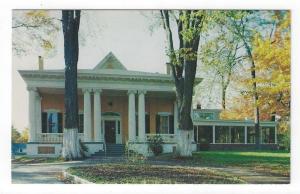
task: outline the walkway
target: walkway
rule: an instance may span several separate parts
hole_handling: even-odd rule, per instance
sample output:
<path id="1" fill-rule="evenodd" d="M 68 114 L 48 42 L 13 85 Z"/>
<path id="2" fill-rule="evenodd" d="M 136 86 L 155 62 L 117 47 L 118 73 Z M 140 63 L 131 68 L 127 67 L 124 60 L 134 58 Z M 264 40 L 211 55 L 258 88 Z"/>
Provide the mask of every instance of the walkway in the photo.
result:
<path id="1" fill-rule="evenodd" d="M 82 161 L 61 162 L 57 163 L 47 163 L 27 164 L 13 163 L 12 166 L 12 183 L 15 184 L 63 184 L 63 182 L 59 180 L 59 178 L 64 170 L 70 167 L 79 166 L 88 166 L 93 164 L 102 163 L 111 163 L 113 162 L 117 163 L 124 162 L 124 158 L 120 158 L 116 157 L 110 158 L 108 157 L 104 159 L 91 160 L 89 159 Z"/>

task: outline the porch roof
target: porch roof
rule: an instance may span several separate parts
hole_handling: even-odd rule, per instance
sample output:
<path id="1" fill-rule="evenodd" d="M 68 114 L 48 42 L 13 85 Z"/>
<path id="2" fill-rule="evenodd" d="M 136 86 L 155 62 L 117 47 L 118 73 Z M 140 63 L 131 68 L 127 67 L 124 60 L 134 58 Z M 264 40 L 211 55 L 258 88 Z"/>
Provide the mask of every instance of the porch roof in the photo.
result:
<path id="1" fill-rule="evenodd" d="M 222 119 L 211 120 L 199 119 L 197 120 L 193 119 L 193 125 L 214 126 L 212 125 L 219 126 L 254 126 L 254 124 L 255 124 L 253 120 L 220 120 Z M 270 126 L 274 127 L 277 126 L 278 122 L 274 121 L 260 121 L 260 126 Z"/>

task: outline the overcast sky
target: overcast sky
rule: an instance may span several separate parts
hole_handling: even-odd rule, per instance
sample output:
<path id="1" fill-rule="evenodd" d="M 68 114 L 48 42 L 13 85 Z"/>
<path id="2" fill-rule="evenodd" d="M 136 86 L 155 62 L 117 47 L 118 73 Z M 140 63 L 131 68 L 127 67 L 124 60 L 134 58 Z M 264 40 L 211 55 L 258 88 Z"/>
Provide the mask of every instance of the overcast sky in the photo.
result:
<path id="1" fill-rule="evenodd" d="M 92 68 L 107 54 L 112 51 L 119 60 L 130 70 L 137 70 L 151 72 L 165 72 L 165 64 L 167 59 L 165 55 L 165 35 L 161 28 L 157 28 L 152 34 L 148 27 L 154 22 L 144 16 L 150 12 L 141 14 L 140 11 L 102 11 L 89 11 L 89 13 L 82 13 L 80 32 L 82 36 L 88 35 L 83 45 L 80 45 L 78 68 Z M 28 94 L 25 83 L 17 71 L 26 69 L 35 70 L 38 68 L 38 55 L 43 55 L 43 52 L 34 48 L 26 54 L 28 55 L 17 56 L 13 55 L 13 68 L 12 77 L 13 81 L 12 104 L 12 123 L 17 129 L 21 130 L 28 126 Z M 63 46 L 63 37 L 62 32 L 59 32 L 57 42 L 57 48 L 54 56 L 50 57 L 45 56 L 44 65 L 45 69 L 64 69 Z M 13 39 L 20 38 L 20 33 L 13 33 Z M 13 11 L 14 16 L 20 16 L 20 11 Z M 60 18 L 60 11 L 56 11 L 55 15 Z"/>

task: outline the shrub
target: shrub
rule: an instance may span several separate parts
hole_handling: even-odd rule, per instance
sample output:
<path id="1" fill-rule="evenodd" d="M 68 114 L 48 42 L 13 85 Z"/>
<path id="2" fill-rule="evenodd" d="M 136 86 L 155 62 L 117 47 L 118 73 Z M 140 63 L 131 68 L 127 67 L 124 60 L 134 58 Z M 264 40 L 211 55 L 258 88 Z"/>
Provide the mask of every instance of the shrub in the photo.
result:
<path id="1" fill-rule="evenodd" d="M 163 145 L 163 140 L 161 136 L 160 135 L 156 135 L 148 138 L 149 147 L 154 154 L 156 156 L 162 153 L 163 152 L 163 148 L 162 143 Z"/>
<path id="2" fill-rule="evenodd" d="M 86 156 L 85 152 L 88 152 L 88 148 L 81 140 L 80 138 L 79 141 L 81 155 L 85 158 Z"/>
<path id="3" fill-rule="evenodd" d="M 289 130 L 282 133 L 278 134 L 278 139 L 279 149 L 281 150 L 285 150 L 290 151 L 290 131 Z"/>

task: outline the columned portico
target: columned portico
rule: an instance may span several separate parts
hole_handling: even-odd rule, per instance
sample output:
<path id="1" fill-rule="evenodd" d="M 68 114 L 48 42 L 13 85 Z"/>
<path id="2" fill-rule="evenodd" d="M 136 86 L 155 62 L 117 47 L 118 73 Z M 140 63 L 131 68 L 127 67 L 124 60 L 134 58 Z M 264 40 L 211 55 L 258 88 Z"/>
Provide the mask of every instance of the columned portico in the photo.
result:
<path id="1" fill-rule="evenodd" d="M 91 89 L 86 88 L 82 89 L 82 90 L 84 94 L 84 141 L 87 142 L 91 142 L 92 140 L 92 135 L 91 118 Z"/>
<path id="2" fill-rule="evenodd" d="M 38 92 L 36 92 L 36 134 L 41 134 L 42 132 L 42 114 L 41 116 L 42 111 L 41 106 L 41 102 L 42 98 Z"/>
<path id="3" fill-rule="evenodd" d="M 128 93 L 128 130 L 129 142 L 134 142 L 135 140 L 136 121 L 135 110 L 135 95 L 136 91 L 134 90 L 129 90 Z"/>
<path id="4" fill-rule="evenodd" d="M 138 127 L 139 133 L 138 131 L 139 137 L 139 141 L 141 142 L 145 142 L 146 138 L 145 131 L 145 95 L 146 91 L 142 90 L 141 89 L 138 93 Z"/>
<path id="5" fill-rule="evenodd" d="M 36 103 L 37 89 L 34 87 L 28 87 L 27 89 L 29 92 L 29 125 L 29 142 L 35 142 L 36 140 L 36 107 Z"/>
<path id="6" fill-rule="evenodd" d="M 101 114 L 101 89 L 93 89 L 94 93 L 94 124 L 95 142 L 99 142 L 104 140 L 103 138 L 103 134 L 101 134 L 101 119 L 102 121 Z"/>

